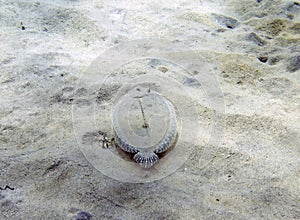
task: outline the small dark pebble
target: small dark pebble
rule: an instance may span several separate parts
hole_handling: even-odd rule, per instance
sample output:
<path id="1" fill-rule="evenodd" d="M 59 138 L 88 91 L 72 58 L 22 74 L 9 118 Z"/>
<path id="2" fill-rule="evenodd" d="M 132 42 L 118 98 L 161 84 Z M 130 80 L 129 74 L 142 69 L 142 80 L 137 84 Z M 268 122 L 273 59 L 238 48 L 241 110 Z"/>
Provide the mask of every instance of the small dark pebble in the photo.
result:
<path id="1" fill-rule="evenodd" d="M 265 41 L 260 38 L 257 34 L 252 32 L 253 33 L 251 33 L 245 38 L 248 40 L 254 43 L 259 46 L 263 46 L 267 43 Z"/>
<path id="2" fill-rule="evenodd" d="M 83 211 L 81 211 L 77 213 L 76 220 L 88 220 L 92 219 L 92 215 L 90 213 Z"/>
<path id="3" fill-rule="evenodd" d="M 296 55 L 298 56 L 291 57 L 288 61 L 287 70 L 290 72 L 294 72 L 300 69 L 300 55 Z"/>
<path id="4" fill-rule="evenodd" d="M 26 29 L 22 22 L 19 24 L 21 25 L 21 29 L 24 30 Z"/>
<path id="5" fill-rule="evenodd" d="M 263 56 L 259 56 L 261 57 L 258 57 L 259 61 L 263 63 L 266 63 L 268 61 L 268 57 Z"/>
<path id="6" fill-rule="evenodd" d="M 217 14 L 213 14 L 213 16 L 217 21 L 217 22 L 223 26 L 227 27 L 228 29 L 232 29 L 236 28 L 239 24 L 239 23 L 236 19 L 232 18 Z"/>
<path id="7" fill-rule="evenodd" d="M 193 70 L 192 73 L 194 75 L 198 74 L 199 72 L 197 70 Z"/>
<path id="8" fill-rule="evenodd" d="M 268 62 L 269 65 L 274 65 L 278 63 L 282 58 L 278 57 L 272 57 L 274 58 L 270 58 Z"/>
<path id="9" fill-rule="evenodd" d="M 266 38 L 270 40 L 274 38 L 270 36 L 265 36 Z"/>

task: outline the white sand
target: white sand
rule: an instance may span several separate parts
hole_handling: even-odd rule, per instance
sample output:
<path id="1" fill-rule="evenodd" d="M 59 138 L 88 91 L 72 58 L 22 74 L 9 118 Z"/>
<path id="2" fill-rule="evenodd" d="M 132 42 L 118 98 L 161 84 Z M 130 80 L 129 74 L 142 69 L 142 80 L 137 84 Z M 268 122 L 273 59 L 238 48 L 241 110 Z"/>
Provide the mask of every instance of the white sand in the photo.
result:
<path id="1" fill-rule="evenodd" d="M 291 219 L 300 219 L 299 186 L 300 106 L 300 1 L 293 1 L 265 0 L 259 1 L 239 0 L 219 1 L 211 0 L 191 1 L 114 1 L 88 0 L 17 1 L 1 0 L 0 5 L 0 95 L 0 187 L 7 185 L 15 189 L 0 190 L 0 219 Z M 139 39 L 145 38 L 166 39 L 172 42 L 181 42 L 203 57 L 211 66 L 224 94 L 226 124 L 220 144 L 212 147 L 209 157 L 203 156 L 203 146 L 199 145 L 186 163 L 170 176 L 155 182 L 142 184 L 122 183 L 105 176 L 95 169 L 83 155 L 78 147 L 73 130 L 71 106 L 75 96 L 81 92 L 77 86 L 80 76 L 97 57 L 109 48 Z M 199 102 L 200 118 L 210 118 L 212 109 Z"/>

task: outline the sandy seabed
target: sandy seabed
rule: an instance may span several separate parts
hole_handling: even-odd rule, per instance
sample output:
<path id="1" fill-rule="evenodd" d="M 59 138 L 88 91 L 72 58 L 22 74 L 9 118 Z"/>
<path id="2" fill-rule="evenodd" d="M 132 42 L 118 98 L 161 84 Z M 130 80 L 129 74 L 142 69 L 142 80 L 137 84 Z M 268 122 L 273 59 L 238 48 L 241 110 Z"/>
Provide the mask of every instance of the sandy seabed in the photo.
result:
<path id="1" fill-rule="evenodd" d="M 42 1 L 0 0 L 0 66 L 0 219 L 237 219 L 300 219 L 300 172 L 299 168 L 300 122 L 300 1 L 252 0 L 147 1 L 55 0 Z M 198 54 L 210 64 L 223 92 L 226 110 L 221 114 L 225 124 L 219 146 L 211 146 L 214 154 L 209 158 L 202 157 L 203 146 L 197 146 L 185 164 L 170 176 L 154 182 L 137 184 L 120 182 L 104 175 L 92 166 L 79 149 L 72 126 L 72 105 L 76 96 L 85 92 L 84 88 L 77 87 L 81 75 L 94 60 L 107 49 L 139 39 L 166 39 L 172 42 L 180 42 Z M 199 103 L 198 109 L 202 118 L 209 118 L 214 110 Z M 168 68 L 154 62 L 151 67 L 156 70 L 166 72 Z M 101 98 L 107 100 L 116 88 L 112 87 Z M 89 141 L 94 141 L 93 137 L 89 135 Z M 203 160 L 208 162 L 203 167 Z"/>

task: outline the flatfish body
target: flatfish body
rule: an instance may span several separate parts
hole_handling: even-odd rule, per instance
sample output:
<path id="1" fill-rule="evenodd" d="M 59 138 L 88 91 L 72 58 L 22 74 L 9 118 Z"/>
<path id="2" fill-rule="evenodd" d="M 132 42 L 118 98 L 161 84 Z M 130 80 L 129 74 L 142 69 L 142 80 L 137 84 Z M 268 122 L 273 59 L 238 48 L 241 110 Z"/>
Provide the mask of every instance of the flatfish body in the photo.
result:
<path id="1" fill-rule="evenodd" d="M 152 167 L 159 159 L 159 154 L 169 149 L 176 142 L 177 131 L 176 110 L 171 102 L 160 94 L 145 87 L 137 86 L 132 89 L 120 98 L 114 107 L 113 112 L 113 127 L 116 145 L 121 148 L 123 151 L 134 154 L 133 159 L 144 168 Z"/>

